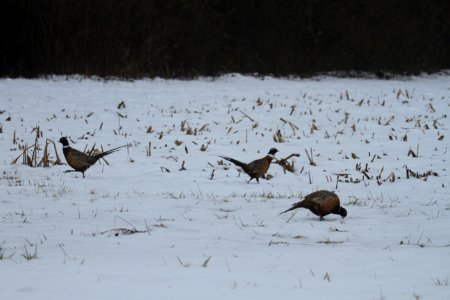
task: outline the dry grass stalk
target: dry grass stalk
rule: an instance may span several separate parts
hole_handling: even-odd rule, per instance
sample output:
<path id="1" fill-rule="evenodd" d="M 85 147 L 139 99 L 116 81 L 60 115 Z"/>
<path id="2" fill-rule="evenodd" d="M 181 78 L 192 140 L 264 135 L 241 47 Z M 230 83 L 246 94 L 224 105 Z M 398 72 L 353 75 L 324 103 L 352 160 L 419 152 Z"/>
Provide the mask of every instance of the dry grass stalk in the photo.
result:
<path id="1" fill-rule="evenodd" d="M 96 146 L 95 142 L 94 144 L 88 152 L 87 154 L 90 155 L 94 155 L 98 153 L 99 153 L 101 152 L 99 151 L 94 147 Z M 103 152 L 103 148 L 101 151 L 102 152 Z"/>
<path id="2" fill-rule="evenodd" d="M 282 135 L 280 130 L 276 130 L 278 131 L 273 135 L 273 138 L 274 142 L 279 143 L 284 143 L 285 141 Z"/>
<path id="3" fill-rule="evenodd" d="M 125 108 L 126 106 L 124 101 L 122 101 L 118 104 L 117 109 Z"/>
<path id="4" fill-rule="evenodd" d="M 418 155 L 410 148 L 408 152 L 407 156 L 418 157 Z"/>
<path id="5" fill-rule="evenodd" d="M 340 244 L 345 242 L 343 241 L 334 241 L 327 238 L 327 239 L 319 241 L 316 243 L 323 244 Z"/>
<path id="6" fill-rule="evenodd" d="M 271 240 L 268 245 L 269 246 L 281 244 L 288 246 L 289 246 L 290 243 L 285 241 L 275 241 Z"/>
<path id="7" fill-rule="evenodd" d="M 293 153 L 285 158 L 278 160 L 277 160 L 273 163 L 279 164 L 283 169 L 285 174 L 287 170 L 288 171 L 293 173 L 295 172 L 294 161 L 290 162 L 287 161 L 292 157 L 300 157 L 300 154 L 296 153 Z"/>
<path id="8" fill-rule="evenodd" d="M 165 158 L 168 159 L 172 159 L 176 162 L 179 160 L 175 157 L 173 156 L 169 156 Z"/>
<path id="9" fill-rule="evenodd" d="M 34 167 L 38 166 L 37 165 L 37 151 L 41 149 L 39 149 L 38 140 L 41 135 L 41 133 L 39 127 L 40 126 L 33 128 L 32 132 L 36 132 L 35 141 L 33 146 L 33 150 L 31 160 L 31 165 L 29 166 L 33 166 L 33 162 L 34 163 Z"/>
<path id="10" fill-rule="evenodd" d="M 191 128 L 186 120 L 182 120 L 184 121 L 181 121 L 180 129 L 181 131 L 186 133 L 188 135 L 192 135 L 192 131 L 193 132 Z"/>
<path id="11" fill-rule="evenodd" d="M 318 128 L 315 123 L 316 122 L 313 122 L 310 129 L 310 134 L 313 134 L 315 130 L 318 130 Z"/>
<path id="12" fill-rule="evenodd" d="M 251 122 L 255 122 L 255 120 L 247 114 L 242 111 L 240 111 L 244 116 L 244 117 L 248 118 Z"/>
<path id="13" fill-rule="evenodd" d="M 415 172 L 410 169 L 407 166 L 406 168 L 406 178 L 409 179 L 410 177 L 411 176 L 418 179 L 425 178 L 425 179 L 430 176 L 434 176 L 438 177 L 439 176 L 437 172 L 432 171 L 428 171 L 421 174 L 419 172 Z"/>
<path id="14" fill-rule="evenodd" d="M 310 152 L 309 154 L 306 148 L 305 151 L 307 155 L 309 162 L 310 165 L 315 166 L 316 166 L 316 164 L 313 159 L 313 152 L 312 148 L 310 148 Z"/>
<path id="15" fill-rule="evenodd" d="M 208 147 L 211 143 L 212 140 L 209 140 L 206 145 L 206 147 L 203 143 L 201 146 L 200 151 L 204 152 L 205 151 L 206 151 Z"/>
<path id="16" fill-rule="evenodd" d="M 338 184 L 340 181 L 340 177 L 348 178 L 350 174 L 346 173 L 334 173 L 336 174 L 333 174 L 337 176 L 336 183 L 336 189 L 338 188 Z"/>
<path id="17" fill-rule="evenodd" d="M 280 119 L 283 123 L 288 124 L 291 128 L 293 132 L 293 133 L 295 136 L 296 130 L 300 130 L 298 129 L 300 128 L 291 122 L 284 119 L 280 117 Z"/>
<path id="18" fill-rule="evenodd" d="M 350 113 L 346 112 L 344 114 L 344 121 L 343 119 L 344 124 L 347 124 L 349 117 Z"/>
<path id="19" fill-rule="evenodd" d="M 210 260 L 211 260 L 211 256 L 210 256 L 203 262 L 202 267 L 205 268 L 207 267 Z"/>
<path id="20" fill-rule="evenodd" d="M 46 142 L 42 158 L 38 158 L 39 154 L 39 150 L 41 150 L 39 143 L 39 139 L 43 136 L 42 132 L 39 127 L 35 127 L 31 132 L 35 132 L 35 140 L 34 144 L 30 146 L 26 145 L 23 147 L 19 146 L 22 152 L 19 156 L 12 161 L 11 164 L 16 164 L 19 159 L 22 158 L 22 163 L 31 167 L 49 167 L 53 165 L 58 165 L 62 164 L 57 151 L 55 143 L 51 139 L 46 139 Z M 56 158 L 54 161 L 50 160 L 50 152 L 48 148 L 49 144 L 53 144 L 54 151 Z M 29 153 L 30 148 L 32 150 L 30 157 Z M 14 140 L 16 139 L 14 131 Z"/>
<path id="21" fill-rule="evenodd" d="M 46 139 L 46 144 L 44 148 L 44 154 L 42 159 L 38 165 L 39 166 L 42 164 L 43 167 L 50 167 L 51 164 L 56 165 L 61 165 L 62 163 L 59 157 L 57 150 L 56 145 L 54 141 L 49 139 Z M 56 156 L 56 160 L 54 161 L 49 160 L 49 155 L 48 148 L 49 144 L 53 144 L 54 152 Z"/>
<path id="22" fill-rule="evenodd" d="M 291 107 L 290 116 L 292 116 L 296 108 L 296 105 L 292 105 Z"/>
<path id="23" fill-rule="evenodd" d="M 181 121 L 180 129 L 181 131 L 186 133 L 186 135 L 197 135 L 199 132 L 208 131 L 208 128 L 209 124 L 205 124 L 199 129 L 196 128 L 194 129 L 190 126 L 186 120 L 182 120 L 184 121 Z"/>
<path id="24" fill-rule="evenodd" d="M 27 156 L 29 159 L 27 152 L 30 147 L 29 148 L 26 144 L 25 147 L 22 148 L 22 153 L 10 163 L 13 164 L 17 164 L 15 163 L 19 160 L 18 159 L 22 157 L 23 158 L 22 163 L 23 164 L 28 164 Z M 30 159 L 31 161 L 31 158 Z"/>
<path id="25" fill-rule="evenodd" d="M 357 154 L 352 152 L 351 155 L 352 159 L 359 159 L 358 155 Z"/>
<path id="26" fill-rule="evenodd" d="M 204 124 L 198 131 L 200 132 L 205 131 L 208 129 L 209 124 Z"/>
<path id="27" fill-rule="evenodd" d="M 147 148 L 146 146 L 146 154 L 148 157 L 151 156 L 151 143 L 150 141 Z"/>

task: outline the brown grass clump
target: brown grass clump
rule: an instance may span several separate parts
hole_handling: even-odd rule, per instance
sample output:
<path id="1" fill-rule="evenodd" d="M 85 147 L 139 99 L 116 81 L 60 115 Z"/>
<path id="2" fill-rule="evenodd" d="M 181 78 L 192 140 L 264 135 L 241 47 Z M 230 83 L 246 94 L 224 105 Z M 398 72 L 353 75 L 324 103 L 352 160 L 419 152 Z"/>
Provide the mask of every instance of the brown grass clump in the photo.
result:
<path id="1" fill-rule="evenodd" d="M 49 167 L 53 165 L 61 165 L 62 163 L 60 159 L 57 151 L 55 142 L 50 139 L 46 139 L 44 150 L 42 156 L 39 155 L 41 148 L 39 144 L 39 139 L 43 137 L 42 132 L 39 127 L 35 127 L 32 131 L 32 133 L 35 132 L 35 141 L 33 145 L 29 146 L 25 144 L 24 146 L 19 146 L 22 152 L 19 156 L 12 161 L 11 164 L 16 164 L 19 159 L 22 158 L 22 163 L 31 167 Z M 52 143 L 55 156 L 55 160 L 51 160 L 50 157 L 49 145 L 51 145 Z"/>
<path id="2" fill-rule="evenodd" d="M 296 153 L 293 153 L 285 158 L 278 160 L 278 159 L 273 163 L 279 164 L 283 169 L 285 174 L 287 170 L 288 171 L 293 173 L 295 172 L 294 161 L 289 162 L 288 160 L 292 157 L 300 157 L 300 154 Z"/>

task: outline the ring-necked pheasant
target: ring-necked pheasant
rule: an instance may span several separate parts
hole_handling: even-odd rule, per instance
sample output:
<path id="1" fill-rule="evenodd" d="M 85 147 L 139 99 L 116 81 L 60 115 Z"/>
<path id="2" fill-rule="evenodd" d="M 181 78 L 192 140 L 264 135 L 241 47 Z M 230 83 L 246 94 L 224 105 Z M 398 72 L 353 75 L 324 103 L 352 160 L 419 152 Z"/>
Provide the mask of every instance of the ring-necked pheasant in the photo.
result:
<path id="1" fill-rule="evenodd" d="M 95 155 L 89 155 L 70 147 L 69 143 L 66 137 L 62 137 L 59 141 L 63 146 L 63 152 L 67 162 L 74 170 L 67 170 L 63 173 L 74 172 L 82 172 L 83 178 L 85 177 L 84 173 L 87 169 L 93 165 L 101 158 L 118 150 L 123 147 L 128 145 L 124 145 Z"/>
<path id="2" fill-rule="evenodd" d="M 347 210 L 340 206 L 340 201 L 338 196 L 333 192 L 324 190 L 320 190 L 310 194 L 306 196 L 304 200 L 296 203 L 292 205 L 292 207 L 287 210 L 280 213 L 281 214 L 285 213 L 292 210 L 299 208 L 304 208 L 308 209 L 313 213 L 318 216 L 319 216 L 321 221 L 324 220 L 324 216 L 331 214 L 338 214 L 343 218 L 347 216 Z"/>
<path id="3" fill-rule="evenodd" d="M 248 183 L 254 178 L 259 184 L 259 178 L 264 177 L 264 176 L 268 170 L 273 159 L 275 159 L 275 153 L 279 152 L 276 148 L 271 148 L 267 155 L 264 157 L 253 161 L 249 163 L 244 163 L 232 158 L 225 156 L 219 156 L 222 158 L 229 161 L 237 166 L 241 167 L 246 174 L 250 176 Z"/>

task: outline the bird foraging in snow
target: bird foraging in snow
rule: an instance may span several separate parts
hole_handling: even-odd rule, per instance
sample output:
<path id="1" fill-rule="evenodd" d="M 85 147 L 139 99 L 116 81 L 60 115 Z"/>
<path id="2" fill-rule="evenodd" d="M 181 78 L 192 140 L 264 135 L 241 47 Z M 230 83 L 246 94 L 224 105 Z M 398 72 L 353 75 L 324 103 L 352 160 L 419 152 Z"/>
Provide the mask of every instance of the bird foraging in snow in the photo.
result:
<path id="1" fill-rule="evenodd" d="M 338 214 L 343 218 L 347 216 L 347 210 L 340 206 L 340 201 L 338 196 L 333 192 L 324 190 L 320 190 L 310 194 L 306 196 L 304 200 L 293 204 L 292 207 L 280 213 L 281 214 L 285 213 L 292 210 L 299 208 L 304 208 L 308 209 L 313 213 L 318 216 L 319 216 L 321 221 L 324 220 L 324 216 L 331 214 Z"/>

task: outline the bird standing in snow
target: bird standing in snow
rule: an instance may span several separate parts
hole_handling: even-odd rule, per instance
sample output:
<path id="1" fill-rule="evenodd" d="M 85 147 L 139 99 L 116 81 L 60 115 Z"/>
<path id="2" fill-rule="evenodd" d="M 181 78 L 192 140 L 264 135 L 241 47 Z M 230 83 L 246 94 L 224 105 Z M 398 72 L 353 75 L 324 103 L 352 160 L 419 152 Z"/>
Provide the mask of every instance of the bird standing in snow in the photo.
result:
<path id="1" fill-rule="evenodd" d="M 222 158 L 231 162 L 237 166 L 241 167 L 246 174 L 250 176 L 248 183 L 254 178 L 259 184 L 259 178 L 264 177 L 269 168 L 271 163 L 274 158 L 275 160 L 275 155 L 278 151 L 277 149 L 271 148 L 267 155 L 264 157 L 253 161 L 249 163 L 244 163 L 235 159 L 225 156 L 219 156 Z"/>
<path id="2" fill-rule="evenodd" d="M 89 155 L 70 147 L 69 143 L 66 137 L 62 137 L 59 141 L 63 146 L 63 152 L 67 162 L 74 170 L 67 170 L 63 173 L 74 172 L 82 172 L 83 178 L 85 177 L 84 172 L 90 167 L 96 163 L 99 159 L 116 151 L 123 147 L 127 146 L 125 145 L 97 154 L 93 155 Z"/>

